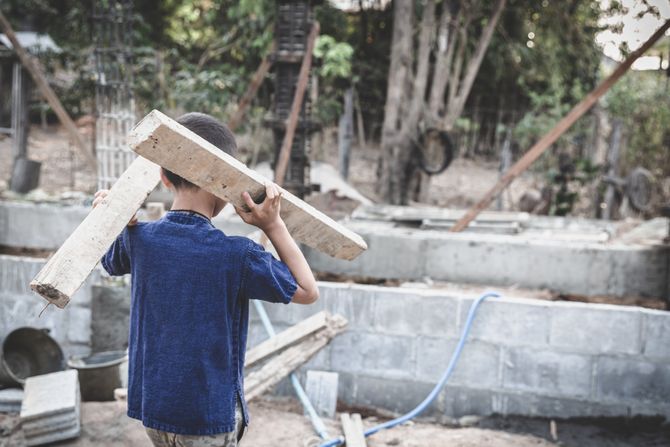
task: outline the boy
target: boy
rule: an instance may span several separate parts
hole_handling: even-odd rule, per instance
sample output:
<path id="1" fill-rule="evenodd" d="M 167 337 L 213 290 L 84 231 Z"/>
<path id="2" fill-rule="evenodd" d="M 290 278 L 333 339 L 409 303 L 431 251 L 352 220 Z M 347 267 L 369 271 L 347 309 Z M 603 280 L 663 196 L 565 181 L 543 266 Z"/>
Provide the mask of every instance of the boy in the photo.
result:
<path id="1" fill-rule="evenodd" d="M 128 416 L 142 421 L 154 446 L 236 446 L 249 420 L 243 392 L 243 369 L 247 336 L 249 299 L 260 299 L 272 302 L 310 304 L 319 297 L 316 282 L 303 255 L 289 234 L 279 214 L 281 193 L 273 183 L 266 184 L 266 197 L 262 204 L 255 204 L 246 191 L 242 196 L 250 211 L 235 208 L 244 221 L 263 230 L 279 254 L 280 262 L 249 238 L 227 236 L 212 225 L 211 218 L 222 210 L 227 203 L 167 170 L 161 169 L 161 180 L 174 194 L 172 209 L 159 221 L 139 224 L 134 218 L 100 261 L 110 275 L 132 274 L 129 352 Z M 237 146 L 232 132 L 211 116 L 198 113 L 189 113 L 176 120 L 228 154 L 234 155 Z M 94 207 L 106 198 L 107 190 L 96 192 Z"/>

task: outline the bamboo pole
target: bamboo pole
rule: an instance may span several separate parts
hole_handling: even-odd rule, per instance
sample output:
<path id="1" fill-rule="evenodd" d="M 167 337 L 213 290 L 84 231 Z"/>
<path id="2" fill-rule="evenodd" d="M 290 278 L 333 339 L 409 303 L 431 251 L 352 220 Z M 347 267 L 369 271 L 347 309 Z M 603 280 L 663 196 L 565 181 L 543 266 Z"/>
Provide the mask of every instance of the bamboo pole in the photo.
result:
<path id="1" fill-rule="evenodd" d="M 620 64 L 614 72 L 580 102 L 529 150 L 505 174 L 485 195 L 482 199 L 467 212 L 449 231 L 454 232 L 459 232 L 466 228 L 477 216 L 482 211 L 488 207 L 495 197 L 505 189 L 536 160 L 566 131 L 583 115 L 626 73 L 635 61 L 661 38 L 670 27 L 670 20 L 668 20 L 640 47 L 629 56 L 624 62 Z"/>

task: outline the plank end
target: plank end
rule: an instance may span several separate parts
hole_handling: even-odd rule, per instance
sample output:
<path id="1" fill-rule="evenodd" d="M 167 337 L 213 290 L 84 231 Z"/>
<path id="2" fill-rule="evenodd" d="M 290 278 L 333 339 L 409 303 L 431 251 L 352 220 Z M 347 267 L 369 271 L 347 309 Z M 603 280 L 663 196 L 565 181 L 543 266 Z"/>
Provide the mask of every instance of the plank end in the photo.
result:
<path id="1" fill-rule="evenodd" d="M 69 297 L 51 285 L 49 284 L 43 284 L 33 279 L 30 284 L 30 288 L 35 292 L 44 298 L 51 303 L 62 309 L 69 303 L 70 299 Z"/>

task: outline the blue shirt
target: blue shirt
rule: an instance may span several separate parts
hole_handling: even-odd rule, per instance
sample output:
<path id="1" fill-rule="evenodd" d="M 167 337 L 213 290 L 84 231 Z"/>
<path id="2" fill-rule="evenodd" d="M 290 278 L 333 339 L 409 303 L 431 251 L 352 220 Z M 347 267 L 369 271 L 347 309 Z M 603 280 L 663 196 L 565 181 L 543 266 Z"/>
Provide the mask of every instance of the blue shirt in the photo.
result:
<path id="1" fill-rule="evenodd" d="M 244 394 L 243 373 L 248 325 L 249 299 L 258 299 L 278 303 L 289 303 L 298 286 L 287 266 L 248 238 L 227 236 L 213 226 L 207 217 L 191 211 L 170 211 L 158 221 L 126 227 L 102 259 L 103 268 L 111 275 L 132 274 L 129 348 L 128 416 L 142 421 L 145 426 L 159 430 L 186 435 L 204 435 L 235 431 L 234 411 L 237 398 L 241 399 L 245 425 L 249 420 Z"/>

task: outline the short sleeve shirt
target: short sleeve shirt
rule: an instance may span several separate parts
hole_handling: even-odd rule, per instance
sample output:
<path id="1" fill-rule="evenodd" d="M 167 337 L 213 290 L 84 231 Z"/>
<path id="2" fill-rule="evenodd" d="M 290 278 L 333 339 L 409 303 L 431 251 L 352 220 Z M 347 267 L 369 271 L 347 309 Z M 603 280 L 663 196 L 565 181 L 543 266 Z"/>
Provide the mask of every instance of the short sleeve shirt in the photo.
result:
<path id="1" fill-rule="evenodd" d="M 248 324 L 249 298 L 288 304 L 297 289 L 297 284 L 285 263 L 276 259 L 260 245 L 247 238 L 228 236 L 214 227 L 206 216 L 190 211 L 169 211 L 162 219 L 149 223 L 139 223 L 124 230 L 100 261 L 110 275 L 132 274 L 129 352 L 128 415 L 143 422 L 146 427 L 186 435 L 204 435 L 235 431 L 234 411 L 237 398 L 242 400 L 245 423 L 249 421 L 244 395 L 243 376 Z"/>

